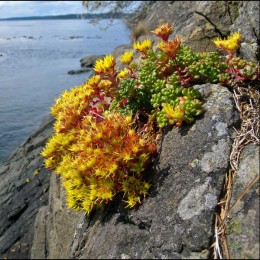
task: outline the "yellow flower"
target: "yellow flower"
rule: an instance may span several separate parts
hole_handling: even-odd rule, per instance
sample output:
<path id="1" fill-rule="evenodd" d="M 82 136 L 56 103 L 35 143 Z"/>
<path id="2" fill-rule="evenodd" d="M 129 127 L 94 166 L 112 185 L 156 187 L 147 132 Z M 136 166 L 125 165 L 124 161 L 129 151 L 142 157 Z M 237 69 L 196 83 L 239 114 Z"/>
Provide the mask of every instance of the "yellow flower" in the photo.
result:
<path id="1" fill-rule="evenodd" d="M 133 59 L 133 52 L 131 51 L 127 52 L 126 52 L 122 55 L 121 55 L 119 60 L 124 64 L 128 64 L 127 65 L 131 63 Z"/>
<path id="2" fill-rule="evenodd" d="M 174 39 L 166 42 L 162 42 L 164 41 L 158 43 L 158 47 L 168 56 L 172 58 L 175 58 L 176 55 L 181 43 L 180 37 L 179 36 Z"/>
<path id="3" fill-rule="evenodd" d="M 167 41 L 169 37 L 172 32 L 173 28 L 169 23 L 165 23 L 167 24 L 164 24 L 157 28 L 154 32 L 156 35 L 156 36 L 160 37 L 165 41 Z"/>
<path id="4" fill-rule="evenodd" d="M 148 183 L 144 182 L 143 188 L 143 192 L 142 192 L 144 196 L 145 197 L 148 193 L 149 188 L 150 190 L 151 185 Z"/>
<path id="5" fill-rule="evenodd" d="M 111 55 L 107 55 L 109 56 L 105 56 L 105 57 L 102 61 L 102 59 L 97 60 L 94 66 L 94 71 L 95 71 L 99 74 L 108 74 L 114 71 L 115 61 L 114 57 Z"/>
<path id="6" fill-rule="evenodd" d="M 110 68 L 114 66 L 115 64 L 115 60 L 113 56 L 111 55 L 109 55 L 105 57 L 104 60 L 104 65 L 106 68 Z"/>
<path id="7" fill-rule="evenodd" d="M 138 143 L 132 143 L 131 146 L 133 153 L 136 153 L 134 154 L 138 153 L 138 152 L 140 148 Z"/>
<path id="8" fill-rule="evenodd" d="M 90 77 L 87 82 L 90 86 L 97 86 L 99 83 L 101 79 L 99 75 L 95 75 L 91 77 Z"/>
<path id="9" fill-rule="evenodd" d="M 113 162 L 110 167 L 109 172 L 111 174 L 115 172 L 117 172 L 115 171 L 119 168 L 118 167 L 117 163 Z"/>
<path id="10" fill-rule="evenodd" d="M 241 36 L 239 32 L 236 32 L 232 35 L 233 39 L 234 39 L 238 41 L 239 41 Z"/>
<path id="11" fill-rule="evenodd" d="M 127 204 L 126 208 L 130 208 L 134 207 L 137 203 L 141 203 L 140 198 L 141 197 L 135 196 L 128 196 L 127 200 L 125 201 Z"/>
<path id="12" fill-rule="evenodd" d="M 108 80 L 102 79 L 99 84 L 99 86 L 101 89 L 105 89 L 106 90 L 110 88 L 112 84 L 112 82 Z"/>
<path id="13" fill-rule="evenodd" d="M 134 48 L 135 49 L 140 52 L 147 53 L 147 52 L 151 47 L 151 40 L 149 39 L 147 39 L 142 42 L 134 42 L 133 46 Z"/>
<path id="14" fill-rule="evenodd" d="M 94 66 L 94 71 L 95 71 L 100 74 L 103 72 L 103 66 L 104 68 L 103 61 L 104 60 L 100 59 L 98 60 L 97 60 Z"/>
<path id="15" fill-rule="evenodd" d="M 82 203 L 82 207 L 86 213 L 86 214 L 90 214 L 90 213 L 94 207 L 95 203 L 94 205 L 94 202 L 88 199 L 84 200 Z"/>
<path id="16" fill-rule="evenodd" d="M 238 43 L 240 39 L 240 33 L 238 32 L 236 32 L 232 35 L 228 36 L 228 38 L 227 39 L 223 39 L 219 38 L 213 40 L 213 42 L 217 47 L 221 49 L 225 52 L 233 54 L 239 47 Z"/>
<path id="17" fill-rule="evenodd" d="M 170 104 L 165 104 L 163 108 L 163 109 L 166 113 L 166 115 L 169 119 L 169 123 L 172 124 L 178 123 L 175 125 L 180 126 L 181 126 L 182 122 L 187 120 L 187 118 L 184 112 L 184 108 L 183 105 L 179 104 L 178 106 L 173 109 Z"/>
<path id="18" fill-rule="evenodd" d="M 132 159 L 132 155 L 131 151 L 125 150 L 126 151 L 122 151 L 120 154 L 121 159 L 122 157 L 122 160 L 126 162 Z"/>
<path id="19" fill-rule="evenodd" d="M 121 70 L 118 75 L 118 76 L 120 79 L 124 79 L 128 77 L 130 75 L 130 71 L 126 68 L 123 69 L 125 70 Z"/>
<path id="20" fill-rule="evenodd" d="M 134 129 L 129 129 L 128 131 L 128 135 L 132 137 L 135 136 L 136 133 Z M 140 140 L 142 140 L 141 138 Z"/>
<path id="21" fill-rule="evenodd" d="M 105 200 L 112 200 L 114 195 L 115 195 L 114 188 L 114 182 L 111 180 L 102 180 L 102 182 L 98 182 L 98 185 L 96 189 L 97 191 L 98 196 L 102 201 Z"/>

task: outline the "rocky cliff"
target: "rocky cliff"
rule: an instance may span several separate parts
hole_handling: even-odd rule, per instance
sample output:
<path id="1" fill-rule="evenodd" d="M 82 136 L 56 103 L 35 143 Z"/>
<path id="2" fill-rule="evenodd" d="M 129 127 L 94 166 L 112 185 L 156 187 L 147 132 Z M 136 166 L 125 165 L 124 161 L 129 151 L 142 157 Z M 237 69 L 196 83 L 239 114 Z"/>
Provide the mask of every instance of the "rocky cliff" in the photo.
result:
<path id="1" fill-rule="evenodd" d="M 203 94 L 205 113 L 193 124 L 165 132 L 158 147 L 159 154 L 148 171 L 152 185 L 150 193 L 139 208 L 127 209 L 118 201 L 111 203 L 103 212 L 97 211 L 86 217 L 83 212 L 77 213 L 67 208 L 60 177 L 42 167 L 43 159 L 39 153 L 52 132 L 53 118 L 47 119 L 38 130 L 26 140 L 0 169 L 1 180 L 0 185 L 0 258 L 64 259 L 69 258 L 91 259 L 104 258 L 134 259 L 165 258 L 198 258 L 205 259 L 213 257 L 219 237 L 215 235 L 218 228 L 216 217 L 223 213 L 222 199 L 230 201 L 231 208 L 227 217 L 228 225 L 225 231 L 227 236 L 224 258 L 246 258 L 259 258 L 259 178 L 259 128 L 252 128 L 256 138 L 249 138 L 243 128 L 260 120 L 257 113 L 253 114 L 253 120 L 248 123 L 245 119 L 244 111 L 239 110 L 247 100 L 250 106 L 250 98 L 244 94 L 234 100 L 234 93 L 225 87 L 211 84 L 195 86 Z M 180 35 L 184 42 L 197 51 L 215 50 L 211 42 L 212 38 L 227 35 L 231 32 L 240 31 L 242 36 L 240 54 L 243 58 L 256 61 L 259 56 L 259 3 L 255 1 L 160 1 L 150 5 L 142 15 L 144 24 L 152 30 L 156 27 L 161 19 L 174 25 L 175 34 Z M 121 46 L 113 53 L 117 56 L 130 46 Z M 131 23 L 133 27 L 142 21 L 137 16 Z M 235 151 L 238 159 L 235 167 L 231 164 Z M 254 91 L 259 99 L 259 81 L 254 87 Z M 233 168 L 232 185 L 230 183 L 229 173 Z M 239 142 L 244 144 L 243 149 L 237 149 Z M 259 104 L 252 103 L 259 111 Z"/>

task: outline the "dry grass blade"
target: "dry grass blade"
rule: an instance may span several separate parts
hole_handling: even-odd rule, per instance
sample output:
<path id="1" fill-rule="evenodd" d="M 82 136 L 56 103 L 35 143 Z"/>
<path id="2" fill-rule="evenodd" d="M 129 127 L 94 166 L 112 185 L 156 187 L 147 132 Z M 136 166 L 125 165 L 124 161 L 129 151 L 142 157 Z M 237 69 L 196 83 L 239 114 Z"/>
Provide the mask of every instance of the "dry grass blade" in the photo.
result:
<path id="1" fill-rule="evenodd" d="M 228 214 L 229 213 L 234 209 L 234 208 L 237 204 L 242 198 L 251 188 L 258 180 L 259 179 L 259 175 L 257 175 L 251 182 L 240 194 L 235 202 L 229 210 Z"/>
<path id="2" fill-rule="evenodd" d="M 220 247 L 220 243 L 219 240 L 221 232 L 218 231 L 218 228 L 219 216 L 216 216 L 215 222 L 214 233 L 215 241 L 212 246 L 214 251 L 213 250 L 213 255 L 214 259 L 222 259 L 221 251 Z"/>
<path id="3" fill-rule="evenodd" d="M 226 233 L 226 225 L 228 213 L 228 207 L 231 197 L 231 190 L 233 178 L 233 173 L 231 169 L 226 177 L 225 185 L 224 189 L 226 192 L 224 198 L 217 204 L 221 205 L 221 209 L 219 215 L 216 216 L 215 227 L 215 234 L 214 255 L 214 259 L 222 259 L 221 253 L 221 246 L 223 243 L 226 259 L 229 259 L 229 254 L 227 245 L 225 231 Z"/>

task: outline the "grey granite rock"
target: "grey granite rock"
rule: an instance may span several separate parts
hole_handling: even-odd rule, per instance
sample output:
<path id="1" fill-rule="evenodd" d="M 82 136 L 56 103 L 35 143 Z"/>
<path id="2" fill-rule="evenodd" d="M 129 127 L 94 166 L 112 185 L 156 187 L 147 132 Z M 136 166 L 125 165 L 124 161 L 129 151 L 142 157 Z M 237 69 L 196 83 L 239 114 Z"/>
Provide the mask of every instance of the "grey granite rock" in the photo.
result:
<path id="1" fill-rule="evenodd" d="M 70 253 L 70 248 L 73 242 L 74 238 L 74 233 L 76 229 L 76 225 L 78 220 L 78 214 L 72 210 L 68 210 L 66 203 L 65 193 L 60 180 L 59 176 L 52 174 L 50 180 L 49 203 L 47 207 L 41 208 L 37 216 L 34 227 L 35 231 L 31 253 L 31 258 L 34 259 L 38 258 L 45 259 L 67 259 Z"/>
<path id="2" fill-rule="evenodd" d="M 251 144 L 251 145 L 246 146 L 242 152 L 238 170 L 235 176 L 232 192 L 231 207 L 234 205 L 229 215 L 229 220 L 227 228 L 228 238 L 228 246 L 231 259 L 260 259 L 259 242 L 259 179 L 237 203 L 236 202 L 245 189 L 259 174 L 259 146 Z"/>
<path id="3" fill-rule="evenodd" d="M 86 69 L 75 70 L 71 70 L 67 72 L 67 73 L 71 75 L 84 73 L 89 72 L 92 70 L 90 68 L 86 68 Z"/>
<path id="4" fill-rule="evenodd" d="M 80 60 L 81 66 L 82 67 L 93 67 L 94 63 L 95 65 L 96 60 L 101 59 L 105 57 L 105 55 L 90 55 L 88 56 L 87 56 L 83 58 Z"/>
<path id="5" fill-rule="evenodd" d="M 9 159 L 8 162 L 0 167 L 0 175 L 1 179 L 0 186 L 0 245 L 0 257 L 5 258 L 24 259 L 29 258 L 34 232 L 33 223 L 40 207 L 47 204 L 48 198 L 49 181 L 50 171 L 42 168 L 43 160 L 39 155 L 40 152 L 47 139 L 53 132 L 52 128 L 53 118 L 48 118 L 41 126 L 38 130 L 33 133 L 13 154 Z M 36 170 L 40 170 L 38 174 L 34 174 Z"/>

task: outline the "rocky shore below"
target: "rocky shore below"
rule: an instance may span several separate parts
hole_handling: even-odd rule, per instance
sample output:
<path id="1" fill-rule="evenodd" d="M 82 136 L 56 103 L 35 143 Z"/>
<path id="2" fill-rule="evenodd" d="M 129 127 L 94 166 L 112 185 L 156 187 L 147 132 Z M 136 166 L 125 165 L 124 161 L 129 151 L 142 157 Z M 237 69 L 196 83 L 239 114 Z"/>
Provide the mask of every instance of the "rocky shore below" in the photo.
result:
<path id="1" fill-rule="evenodd" d="M 67 209 L 65 193 L 58 175 L 43 167 L 43 158 L 40 153 L 47 140 L 53 133 L 54 120 L 50 115 L 32 135 L 26 139 L 0 168 L 0 258 L 15 259 L 180 259 L 204 259 L 213 258 L 218 240 L 215 232 L 219 227 L 216 223 L 216 216 L 222 212 L 228 213 L 226 234 L 227 240 L 223 258 L 240 258 L 259 259 L 259 141 L 248 141 L 239 152 L 237 167 L 232 178 L 232 187 L 228 180 L 229 173 L 232 169 L 232 158 L 237 138 L 242 132 L 245 120 L 242 116 L 242 111 L 238 109 L 234 94 L 228 88 L 209 83 L 195 86 L 203 96 L 205 113 L 194 124 L 173 129 L 164 134 L 158 148 L 159 154 L 150 170 L 152 178 L 152 190 L 142 206 L 136 209 L 125 209 L 121 202 L 115 202 L 103 212 L 95 212 L 89 216 Z M 231 32 L 238 31 L 243 35 L 241 44 L 240 57 L 256 62 L 259 56 L 259 3 L 255 1 L 155 1 L 139 18 L 132 21 L 131 27 L 135 28 L 140 21 L 152 31 L 160 19 L 172 23 L 176 34 L 181 36 L 183 42 L 197 51 L 213 50 L 212 38 L 227 35 Z M 82 71 L 74 71 L 69 74 L 80 73 L 91 70 L 95 61 L 105 55 L 92 55 L 80 60 Z M 131 48 L 129 44 L 117 48 L 112 54 L 116 57 Z M 231 211 L 224 211 L 223 204 L 218 202 L 229 199 L 231 207 Z M 240 99 L 242 107 L 245 98 L 242 94 Z"/>
<path id="2" fill-rule="evenodd" d="M 39 154 L 47 140 L 53 133 L 52 125 L 54 121 L 52 117 L 48 117 L 42 124 L 24 143 L 22 143 L 4 165 L 0 166 L 0 209 L 0 253 L 1 259 L 8 251 L 8 258 L 14 259 L 21 258 L 30 258 L 29 251 L 31 247 L 34 234 L 34 226 L 35 218 L 40 208 L 48 203 L 48 195 L 50 178 L 51 172 L 43 167 L 43 159 Z"/>
<path id="3" fill-rule="evenodd" d="M 82 69 L 76 70 L 72 70 L 68 71 L 68 74 L 77 74 L 84 73 L 92 71 L 92 67 L 93 67 L 96 61 L 96 60 L 101 59 L 105 57 L 105 55 L 90 55 L 81 59 L 80 62 Z"/>

